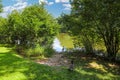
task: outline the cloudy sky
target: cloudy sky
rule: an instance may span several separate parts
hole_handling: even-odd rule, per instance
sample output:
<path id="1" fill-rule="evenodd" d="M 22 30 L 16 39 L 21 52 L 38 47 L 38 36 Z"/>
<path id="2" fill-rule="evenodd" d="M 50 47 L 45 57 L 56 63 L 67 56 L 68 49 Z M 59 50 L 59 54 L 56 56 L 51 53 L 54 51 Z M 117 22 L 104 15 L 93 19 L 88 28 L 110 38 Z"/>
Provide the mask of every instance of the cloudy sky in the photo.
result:
<path id="1" fill-rule="evenodd" d="M 21 10 L 28 6 L 38 3 L 41 4 L 41 2 L 45 2 L 46 4 L 46 8 L 50 14 L 51 14 L 55 17 L 57 17 L 62 13 L 69 13 L 70 11 L 71 5 L 70 7 L 69 0 L 2 0 L 3 7 L 3 11 L 4 12 L 0 13 L 1 16 L 6 17 L 10 12 L 11 14 L 12 10 Z"/>

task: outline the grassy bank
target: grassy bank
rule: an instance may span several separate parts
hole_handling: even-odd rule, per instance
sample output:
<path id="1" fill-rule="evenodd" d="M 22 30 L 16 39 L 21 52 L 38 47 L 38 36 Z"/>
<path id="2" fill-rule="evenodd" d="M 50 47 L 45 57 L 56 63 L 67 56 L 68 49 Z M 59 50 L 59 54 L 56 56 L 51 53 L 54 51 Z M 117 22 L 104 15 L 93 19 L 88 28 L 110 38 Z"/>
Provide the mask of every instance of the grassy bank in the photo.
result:
<path id="1" fill-rule="evenodd" d="M 108 67 L 101 67 L 107 71 L 105 72 L 99 69 L 102 69 L 98 67 L 97 69 L 94 67 L 88 68 L 84 66 L 91 63 L 92 64 L 90 65 L 95 64 L 97 63 L 93 62 L 93 63 L 88 60 L 83 60 L 81 59 L 78 65 L 76 65 L 75 71 L 71 72 L 68 71 L 67 68 L 61 67 L 52 67 L 44 65 L 41 65 L 26 59 L 25 59 L 11 51 L 11 48 L 1 47 L 0 48 L 0 80 L 101 80 L 105 79 L 118 80 L 120 79 L 120 76 L 116 75 L 115 74 L 110 71 L 112 70 L 106 69 Z M 98 61 L 97 64 L 99 66 L 101 66 Z"/>

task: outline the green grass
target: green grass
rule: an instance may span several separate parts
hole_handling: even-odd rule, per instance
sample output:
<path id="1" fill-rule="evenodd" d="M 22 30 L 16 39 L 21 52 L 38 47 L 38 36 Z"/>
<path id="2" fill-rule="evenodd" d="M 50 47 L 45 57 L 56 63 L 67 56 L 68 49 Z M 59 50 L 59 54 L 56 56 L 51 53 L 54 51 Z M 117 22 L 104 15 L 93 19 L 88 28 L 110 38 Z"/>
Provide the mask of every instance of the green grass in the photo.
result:
<path id="1" fill-rule="evenodd" d="M 59 40 L 62 46 L 66 47 L 67 48 L 74 48 L 73 42 L 72 39 L 68 34 L 64 33 L 59 33 L 61 34 L 57 35 L 57 37 Z"/>
<path id="2" fill-rule="evenodd" d="M 76 67 L 75 71 L 71 72 L 68 71 L 67 68 L 63 67 L 52 67 L 44 65 L 41 65 L 33 62 L 29 60 L 25 59 L 11 51 L 12 49 L 4 47 L 0 47 L 0 80 L 104 80 L 102 79 L 109 80 L 119 80 L 120 78 L 120 76 L 119 75 L 115 75 L 112 71 L 113 69 L 110 68 L 110 70 L 106 67 L 105 66 L 101 67 L 99 67 L 100 65 L 100 63 L 99 62 L 95 63 L 88 60 L 81 59 L 79 63 L 76 66 Z M 90 68 L 84 67 L 89 64 L 91 63 L 91 65 L 96 64 L 94 65 L 98 64 L 99 66 L 97 66 L 98 68 L 94 67 Z M 103 68 L 103 72 L 102 70 L 101 68 Z M 105 72 L 104 70 L 105 68 Z"/>

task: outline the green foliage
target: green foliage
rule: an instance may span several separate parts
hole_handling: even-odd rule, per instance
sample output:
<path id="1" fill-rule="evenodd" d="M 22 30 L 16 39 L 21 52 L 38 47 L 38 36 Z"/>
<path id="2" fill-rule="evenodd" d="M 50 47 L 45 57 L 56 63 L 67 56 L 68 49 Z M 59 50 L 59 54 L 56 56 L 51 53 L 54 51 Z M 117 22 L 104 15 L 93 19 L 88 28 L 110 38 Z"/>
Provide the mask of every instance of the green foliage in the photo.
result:
<path id="1" fill-rule="evenodd" d="M 6 39 L 7 35 L 7 19 L 5 19 L 1 17 L 0 18 L 0 39 L 1 37 L 0 43 L 4 43 L 7 42 L 7 37 Z"/>
<path id="2" fill-rule="evenodd" d="M 0 1 L 0 12 L 4 11 L 3 10 L 2 8 L 3 8 L 1 1 L 1 0 Z"/>
<path id="3" fill-rule="evenodd" d="M 35 57 L 33 58 L 37 57 L 35 58 L 41 58 L 50 57 L 56 52 L 51 48 L 53 47 L 46 47 L 48 46 L 44 47 L 43 47 L 39 45 L 35 46 L 37 47 L 26 49 L 25 52 L 27 54 L 24 54 L 28 57 Z"/>
<path id="4" fill-rule="evenodd" d="M 6 22 L 5 20 L 1 18 L 2 23 L 4 21 L 5 24 L 1 23 L 0 26 L 1 26 L 0 29 L 1 32 L 3 32 L 5 33 L 0 35 L 1 36 L 6 37 L 6 40 L 5 41 L 11 44 L 15 44 L 15 40 L 20 40 L 20 44 L 26 46 L 30 45 L 31 48 L 31 43 L 36 44 L 36 43 L 40 43 L 42 45 L 47 45 L 47 44 L 51 45 L 52 42 L 54 37 L 58 32 L 59 28 L 59 25 L 58 25 L 56 20 L 48 13 L 42 5 L 33 5 L 31 6 L 30 6 L 26 8 L 21 12 L 19 12 L 15 10 L 10 14 L 9 13 L 7 20 L 6 18 Z M 29 41 L 29 45 L 28 43 Z"/>
<path id="5" fill-rule="evenodd" d="M 14 44 L 15 44 L 15 40 L 22 39 L 23 37 L 23 32 L 24 34 L 23 30 L 24 31 L 23 23 L 21 15 L 18 11 L 15 10 L 9 15 L 7 21 L 8 19 L 7 24 L 7 29 L 6 27 L 7 35 L 8 40 L 9 38 L 9 43 Z"/>
<path id="6" fill-rule="evenodd" d="M 50 14 L 48 14 L 48 13 L 44 8 L 44 7 L 37 5 L 33 5 L 35 6 L 31 6 L 26 8 L 25 9 L 22 13 L 23 19 L 26 29 L 28 29 L 29 33 L 28 37 L 27 37 L 29 41 L 31 41 L 40 42 L 42 46 L 43 45 L 47 45 L 46 44 L 49 43 L 49 40 L 51 43 L 51 41 L 58 31 L 59 26 L 55 20 L 55 18 L 54 20 Z M 44 44 L 42 44 L 43 42 Z"/>
<path id="7" fill-rule="evenodd" d="M 46 57 L 51 57 L 55 52 L 52 47 L 46 47 L 44 51 L 45 54 L 43 55 Z"/>
<path id="8" fill-rule="evenodd" d="M 21 52 L 21 48 L 24 50 L 27 49 L 29 49 L 27 53 L 30 56 L 44 55 L 44 49 L 52 45 L 52 44 L 54 37 L 58 32 L 60 27 L 57 22 L 46 10 L 43 6 L 44 5 L 34 5 L 26 7 L 23 11 L 19 11 L 19 12 L 15 10 L 10 14 L 8 16 L 6 19 L 0 18 L 1 23 L 0 26 L 0 38 L 4 38 L 0 42 L 3 43 L 4 40 L 4 44 L 5 43 L 11 44 L 16 46 L 16 50 L 19 52 Z M 36 46 L 36 44 L 38 44 L 41 46 Z M 23 51 L 22 51 L 22 53 L 27 54 Z"/>
<path id="9" fill-rule="evenodd" d="M 90 23 L 86 23 L 83 19 L 82 21 L 82 17 L 80 16 L 75 15 L 72 13 L 69 15 L 62 15 L 60 19 L 65 28 L 69 28 L 69 30 L 67 30 L 67 34 L 68 33 L 72 36 L 73 42 L 75 47 L 83 47 L 84 46 L 88 54 L 89 53 L 93 53 L 93 45 L 97 37 L 96 36 L 95 31 L 93 27 L 93 26 L 90 25 Z"/>
<path id="10" fill-rule="evenodd" d="M 71 27 L 70 24 L 71 20 L 70 22 L 71 19 L 69 15 L 63 14 L 61 16 L 57 18 L 58 23 L 61 25 L 60 32 L 63 33 L 68 33 L 69 32 Z"/>
<path id="11" fill-rule="evenodd" d="M 31 48 L 26 50 L 25 52 L 28 57 L 37 57 L 42 56 L 40 57 L 44 56 L 44 48 L 38 45 L 34 48 Z"/>
<path id="12" fill-rule="evenodd" d="M 72 10 L 70 15 L 67 19 L 72 22 L 69 22 L 69 26 L 71 26 L 71 30 L 73 35 L 78 36 L 79 39 L 81 36 L 81 34 L 84 38 L 89 37 L 89 38 L 82 40 L 86 43 L 90 42 L 91 45 L 88 47 L 92 47 L 92 46 L 97 43 L 94 42 L 99 42 L 98 40 L 102 38 L 102 39 L 104 42 L 108 55 L 109 58 L 115 60 L 116 54 L 118 52 L 120 43 L 120 26 L 119 28 L 120 22 L 119 24 L 120 20 L 119 16 L 120 12 L 120 4 L 119 6 L 120 1 L 118 0 L 108 0 L 110 1 L 104 0 L 75 0 L 71 0 Z M 67 23 L 68 22 L 64 23 L 67 24 Z"/>

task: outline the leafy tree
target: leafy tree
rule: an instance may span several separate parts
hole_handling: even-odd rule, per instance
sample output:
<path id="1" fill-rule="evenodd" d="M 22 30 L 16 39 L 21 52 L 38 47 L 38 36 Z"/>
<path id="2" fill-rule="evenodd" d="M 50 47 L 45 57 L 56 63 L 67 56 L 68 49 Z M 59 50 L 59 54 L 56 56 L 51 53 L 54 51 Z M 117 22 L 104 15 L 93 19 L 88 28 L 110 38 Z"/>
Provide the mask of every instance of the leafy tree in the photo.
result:
<path id="1" fill-rule="evenodd" d="M 33 46 L 33 44 L 40 44 L 41 46 L 45 45 L 43 46 L 50 46 L 52 44 L 54 37 L 57 33 L 59 29 L 59 25 L 58 25 L 56 20 L 46 11 L 42 5 L 32 5 L 34 6 L 30 6 L 26 8 L 22 11 L 19 11 L 19 12 L 15 10 L 10 14 L 9 14 L 7 19 L 6 20 L 6 26 L 5 30 L 7 37 L 7 41 L 10 43 L 15 44 L 18 40 L 20 41 L 20 45 L 27 46 Z"/>
<path id="2" fill-rule="evenodd" d="M 22 18 L 24 26 L 27 30 L 28 32 L 25 34 L 27 34 L 26 38 L 27 38 L 26 40 L 39 43 L 42 45 L 44 45 L 51 44 L 53 40 L 53 38 L 56 34 L 58 32 L 59 26 L 57 23 L 58 22 L 54 19 L 53 18 L 44 8 L 41 4 L 41 6 L 37 5 L 33 5 L 35 6 L 31 6 L 26 8 L 25 9 L 22 13 Z M 28 34 L 29 33 L 29 36 Z"/>
<path id="3" fill-rule="evenodd" d="M 22 37 L 23 32 L 22 31 L 24 30 L 23 25 L 23 23 L 21 15 L 18 11 L 14 10 L 8 17 L 7 21 L 8 21 L 7 25 L 8 24 L 6 29 L 8 33 L 7 32 L 8 35 L 9 43 L 15 44 L 15 41 L 22 38 L 23 36 Z"/>
<path id="4" fill-rule="evenodd" d="M 109 59 L 114 60 L 115 60 L 116 56 L 117 53 L 119 49 L 120 39 L 120 14 L 119 16 L 120 12 L 120 0 L 72 0 L 71 3 L 72 7 L 73 6 L 72 10 L 72 14 L 81 16 L 83 18 L 81 19 L 87 22 L 87 23 L 91 23 L 90 25 L 94 26 L 94 28 L 96 31 L 101 37 L 104 41 L 107 51 Z"/>
<path id="5" fill-rule="evenodd" d="M 0 11 L 1 13 L 3 11 L 2 6 L 3 8 L 1 1 L 1 0 L 0 1 Z"/>
<path id="6" fill-rule="evenodd" d="M 88 53 L 93 53 L 93 47 L 95 35 L 96 35 L 94 30 L 93 27 L 87 27 L 90 26 L 90 23 L 87 23 L 83 20 L 82 20 L 81 16 L 77 15 L 75 15 L 72 13 L 69 15 L 65 15 L 67 14 L 62 15 L 59 19 L 58 17 L 58 22 L 63 26 L 61 30 L 62 30 L 62 33 L 64 31 L 68 33 L 72 36 L 74 41 L 72 42 L 74 42 L 74 46 L 76 47 L 80 47 L 84 46 L 86 50 L 86 53 L 90 54 Z"/>
<path id="7" fill-rule="evenodd" d="M 70 30 L 71 26 L 69 26 L 69 25 L 71 21 L 69 20 L 71 20 L 70 17 L 71 19 L 70 15 L 64 14 L 61 15 L 61 16 L 57 18 L 58 23 L 61 25 L 61 32 L 64 33 L 68 33 Z"/>
<path id="8" fill-rule="evenodd" d="M 7 19 L 0 17 L 0 40 L 1 38 L 0 43 L 5 43 L 7 40 L 7 33 L 6 35 L 7 31 L 6 29 L 7 27 Z"/>
<path id="9" fill-rule="evenodd" d="M 0 18 L 0 38 L 3 38 L 2 31 L 3 33 L 3 27 L 1 27 L 5 24 L 3 24 L 5 20 L 1 17 Z M 2 12 L 2 5 L 1 0 L 0 1 L 0 12 Z M 3 40 L 0 41 L 1 43 L 2 41 Z"/>

